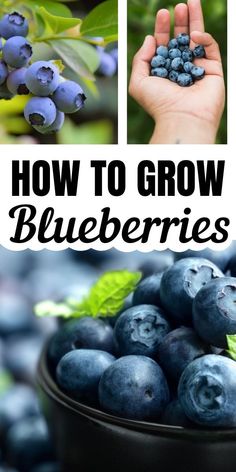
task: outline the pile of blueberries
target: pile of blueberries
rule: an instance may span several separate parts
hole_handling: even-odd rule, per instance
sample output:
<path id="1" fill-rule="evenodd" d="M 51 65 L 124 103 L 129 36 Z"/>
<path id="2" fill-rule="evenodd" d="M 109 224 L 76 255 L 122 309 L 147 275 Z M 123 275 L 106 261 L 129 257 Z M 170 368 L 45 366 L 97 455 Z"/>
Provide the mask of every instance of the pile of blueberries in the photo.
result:
<path id="1" fill-rule="evenodd" d="M 236 427 L 236 363 L 230 356 L 227 350 L 227 335 L 236 333 L 236 280 L 231 249 L 224 253 L 225 257 L 211 251 L 202 252 L 212 260 L 200 256 L 193 252 L 176 255 L 174 263 L 163 272 L 153 273 L 142 280 L 127 301 L 126 307 L 113 319 L 92 318 L 88 317 L 67 321 L 52 338 L 48 351 L 48 361 L 52 372 L 60 388 L 70 396 L 79 401 L 114 415 L 134 420 L 141 420 L 179 426 L 190 427 L 227 428 Z"/>
<path id="2" fill-rule="evenodd" d="M 25 108 L 24 113 L 26 121 L 37 131 L 42 134 L 48 134 L 56 132 L 60 130 L 64 124 L 65 114 L 71 114 L 80 110 L 84 105 L 86 97 L 80 85 L 73 81 L 63 79 L 60 75 L 58 68 L 50 61 L 38 61 L 30 65 L 30 61 L 33 53 L 33 49 L 31 43 L 26 39 L 29 29 L 28 20 L 18 12 L 14 12 L 4 16 L 0 22 L 0 50 L 2 50 L 2 58 L 0 61 L 0 99 L 10 99 L 16 95 L 25 95 L 32 94 L 33 96 L 28 102 Z M 2 37 L 5 41 L 3 44 Z"/>
<path id="3" fill-rule="evenodd" d="M 190 36 L 185 33 L 181 33 L 175 38 L 170 40 L 168 46 L 160 46 L 157 48 L 156 53 L 151 62 L 151 75 L 157 77 L 166 78 L 182 87 L 192 86 L 194 82 L 203 79 L 205 75 L 205 71 L 203 67 L 194 66 L 193 59 L 205 58 L 205 50 L 203 46 L 199 45 L 192 50 L 190 48 Z"/>

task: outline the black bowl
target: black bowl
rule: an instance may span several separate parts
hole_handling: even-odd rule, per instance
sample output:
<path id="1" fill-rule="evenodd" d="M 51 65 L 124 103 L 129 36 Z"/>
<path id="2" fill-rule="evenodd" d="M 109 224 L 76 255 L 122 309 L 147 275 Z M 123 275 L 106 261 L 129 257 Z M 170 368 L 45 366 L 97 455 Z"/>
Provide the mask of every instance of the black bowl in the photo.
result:
<path id="1" fill-rule="evenodd" d="M 160 471 L 189 472 L 232 472 L 236 463 L 236 429 L 224 430 L 196 430 L 162 425 L 124 419 L 110 415 L 75 401 L 62 392 L 55 383 L 50 373 L 47 363 L 47 345 L 41 356 L 38 369 L 38 383 L 43 410 L 52 433 L 63 472 L 156 472 Z"/>

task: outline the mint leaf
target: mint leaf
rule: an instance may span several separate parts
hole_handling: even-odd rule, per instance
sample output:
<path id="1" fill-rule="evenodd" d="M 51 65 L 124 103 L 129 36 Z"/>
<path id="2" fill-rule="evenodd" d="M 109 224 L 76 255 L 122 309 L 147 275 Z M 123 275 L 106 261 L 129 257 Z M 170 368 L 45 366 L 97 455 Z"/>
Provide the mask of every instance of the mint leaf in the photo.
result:
<path id="1" fill-rule="evenodd" d="M 125 271 L 116 271 L 103 274 L 96 284 L 92 288 L 87 302 L 90 308 L 91 314 L 93 316 L 113 316 L 122 309 L 126 298 L 135 288 L 141 278 L 141 273 L 133 273 L 123 270 Z"/>
<path id="2" fill-rule="evenodd" d="M 98 317 L 115 316 L 124 306 L 125 300 L 130 293 L 133 292 L 141 277 L 141 273 L 137 272 L 130 272 L 126 270 L 107 272 L 101 276 L 91 289 L 88 295 L 80 302 L 70 298 L 61 303 L 56 303 L 50 300 L 39 303 L 35 306 L 35 312 L 36 316 L 41 317 L 47 316 L 69 318 L 78 318 L 84 316 Z"/>
<path id="3" fill-rule="evenodd" d="M 236 361 L 236 335 L 229 335 L 225 336 L 227 337 L 228 350 L 227 351 L 230 355 L 232 359 Z"/>

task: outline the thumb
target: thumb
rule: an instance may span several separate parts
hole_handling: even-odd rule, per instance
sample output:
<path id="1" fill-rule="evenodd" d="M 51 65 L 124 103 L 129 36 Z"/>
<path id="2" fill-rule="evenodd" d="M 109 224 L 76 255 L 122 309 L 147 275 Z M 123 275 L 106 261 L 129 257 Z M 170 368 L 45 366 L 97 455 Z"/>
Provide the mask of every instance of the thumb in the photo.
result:
<path id="1" fill-rule="evenodd" d="M 132 70 L 129 89 L 131 96 L 142 79 L 148 77 L 150 74 L 150 63 L 152 58 L 155 54 L 156 50 L 156 41 L 153 36 L 147 35 L 142 46 L 139 50 L 134 57 L 132 66 Z"/>

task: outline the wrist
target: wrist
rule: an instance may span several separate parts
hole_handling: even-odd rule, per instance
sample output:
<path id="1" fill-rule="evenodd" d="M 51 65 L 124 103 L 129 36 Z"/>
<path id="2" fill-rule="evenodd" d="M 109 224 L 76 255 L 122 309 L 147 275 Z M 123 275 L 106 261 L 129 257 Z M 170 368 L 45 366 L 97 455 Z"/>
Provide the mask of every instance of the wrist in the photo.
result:
<path id="1" fill-rule="evenodd" d="M 149 144 L 215 144 L 217 130 L 217 126 L 203 118 L 193 116 L 187 114 L 171 113 L 159 117 L 155 122 L 155 128 Z"/>

